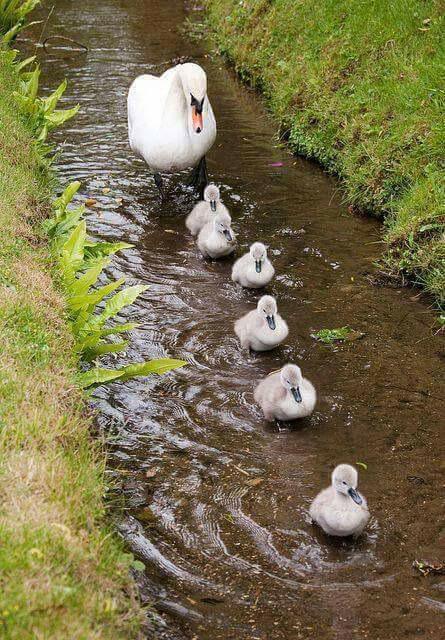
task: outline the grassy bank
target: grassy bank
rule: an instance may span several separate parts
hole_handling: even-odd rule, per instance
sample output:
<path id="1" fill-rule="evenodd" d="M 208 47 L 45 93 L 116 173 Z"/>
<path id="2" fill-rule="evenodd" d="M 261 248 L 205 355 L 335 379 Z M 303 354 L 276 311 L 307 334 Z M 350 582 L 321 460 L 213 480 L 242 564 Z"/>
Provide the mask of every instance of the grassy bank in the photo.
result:
<path id="1" fill-rule="evenodd" d="M 273 112 L 277 115 L 281 131 L 287 133 L 291 147 L 295 152 L 316 160 L 342 179 L 347 200 L 353 207 L 385 218 L 385 250 L 382 260 L 385 269 L 424 286 L 442 307 L 445 303 L 445 92 L 443 82 L 445 66 L 444 3 L 438 0 L 403 0 L 368 2 L 356 0 L 206 0 L 209 22 L 220 51 L 231 60 L 242 77 L 263 91 Z"/>
<path id="2" fill-rule="evenodd" d="M 73 352 L 74 341 L 66 320 L 66 304 L 53 283 L 58 276 L 49 257 L 48 241 L 42 230 L 41 220 L 47 215 L 53 184 L 44 157 L 35 142 L 30 124 L 12 94 L 18 87 L 18 76 L 9 51 L 0 51 L 0 229 L 0 328 L 1 332 L 0 433 L 0 636 L 8 640 L 136 638 L 141 624 L 141 611 L 134 595 L 129 570 L 132 560 L 107 526 L 103 499 L 106 489 L 103 452 L 91 440 L 83 396 L 74 383 L 78 361 Z"/>

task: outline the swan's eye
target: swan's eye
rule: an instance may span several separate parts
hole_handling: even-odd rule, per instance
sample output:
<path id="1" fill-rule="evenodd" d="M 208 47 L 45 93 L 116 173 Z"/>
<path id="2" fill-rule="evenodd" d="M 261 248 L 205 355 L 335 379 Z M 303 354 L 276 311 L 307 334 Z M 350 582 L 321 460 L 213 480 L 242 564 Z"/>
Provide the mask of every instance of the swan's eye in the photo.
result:
<path id="1" fill-rule="evenodd" d="M 204 98 L 200 101 L 197 100 L 193 95 L 194 94 L 190 94 L 191 98 L 191 106 L 194 107 L 195 107 L 197 113 L 200 114 L 202 113 L 204 100 L 206 98 Z"/>

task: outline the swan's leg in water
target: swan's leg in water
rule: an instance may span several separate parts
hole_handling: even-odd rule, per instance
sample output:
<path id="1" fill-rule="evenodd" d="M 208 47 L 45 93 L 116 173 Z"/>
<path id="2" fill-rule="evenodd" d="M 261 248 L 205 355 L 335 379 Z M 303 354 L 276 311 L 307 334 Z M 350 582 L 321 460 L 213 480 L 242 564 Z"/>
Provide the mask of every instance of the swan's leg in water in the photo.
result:
<path id="1" fill-rule="evenodd" d="M 163 182 L 162 177 L 159 173 L 154 173 L 154 180 L 157 187 L 160 193 L 162 201 L 163 200 L 164 200 L 166 196 L 165 193 L 163 186 Z"/>
<path id="2" fill-rule="evenodd" d="M 197 167 L 193 168 L 188 180 L 188 184 L 193 186 L 197 192 L 199 192 L 202 198 L 204 190 L 208 183 L 208 176 L 205 156 L 202 157 Z"/>

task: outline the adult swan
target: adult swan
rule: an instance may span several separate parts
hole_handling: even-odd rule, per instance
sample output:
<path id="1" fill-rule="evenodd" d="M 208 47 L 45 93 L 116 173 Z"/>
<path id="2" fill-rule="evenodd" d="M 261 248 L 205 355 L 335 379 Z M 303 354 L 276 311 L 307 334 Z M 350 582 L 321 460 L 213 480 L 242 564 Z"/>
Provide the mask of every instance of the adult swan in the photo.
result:
<path id="1" fill-rule="evenodd" d="M 138 155 L 143 158 L 153 172 L 155 182 L 163 198 L 164 194 L 161 173 L 173 173 L 193 166 L 192 182 L 199 190 L 203 189 L 207 183 L 206 154 L 213 144 L 216 136 L 216 122 L 207 94 L 207 80 L 206 73 L 199 65 L 192 63 L 184 63 L 170 68 L 159 77 L 146 74 L 136 78 L 129 89 L 128 100 L 128 122 L 130 147 Z"/>

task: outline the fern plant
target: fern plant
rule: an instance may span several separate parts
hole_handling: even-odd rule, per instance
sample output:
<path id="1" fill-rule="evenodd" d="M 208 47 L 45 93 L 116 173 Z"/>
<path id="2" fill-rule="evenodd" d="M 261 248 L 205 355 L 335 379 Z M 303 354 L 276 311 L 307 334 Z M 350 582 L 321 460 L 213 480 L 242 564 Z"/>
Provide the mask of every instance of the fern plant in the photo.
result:
<path id="1" fill-rule="evenodd" d="M 68 86 L 65 79 L 54 92 L 46 98 L 38 98 L 39 80 L 41 71 L 38 64 L 32 71 L 26 72 L 22 72 L 20 76 L 20 86 L 19 90 L 13 93 L 22 110 L 30 119 L 32 128 L 39 142 L 45 142 L 48 134 L 51 130 L 63 124 L 77 113 L 79 109 L 79 104 L 69 109 L 56 109 L 57 104 Z M 21 64 L 32 62 L 31 58 Z"/>
<path id="2" fill-rule="evenodd" d="M 3 46 L 8 44 L 14 39 L 17 34 L 24 26 L 26 16 L 40 3 L 40 0 L 0 0 L 0 35 L 4 34 L 1 41 Z"/>
<path id="3" fill-rule="evenodd" d="M 110 243 L 104 242 L 95 242 L 88 239 L 86 223 L 83 217 L 85 210 L 83 206 L 70 208 L 69 204 L 80 186 L 80 182 L 72 182 L 54 203 L 54 217 L 45 223 L 46 231 L 52 240 L 54 251 L 59 265 L 63 287 L 65 291 L 70 322 L 75 339 L 75 348 L 80 357 L 87 362 L 91 362 L 106 354 L 123 351 L 128 346 L 128 341 L 109 342 L 107 338 L 130 331 L 136 327 L 135 323 L 119 323 L 109 326 L 109 321 L 114 319 L 124 308 L 132 304 L 148 287 L 144 285 L 138 285 L 122 288 L 124 278 L 98 286 L 112 254 L 131 245 L 123 242 Z M 166 358 L 129 365 L 118 369 L 107 369 L 97 366 L 79 375 L 79 381 L 85 388 L 117 379 L 126 380 L 132 377 L 156 373 L 161 374 L 172 369 L 184 366 L 186 361 Z"/>

